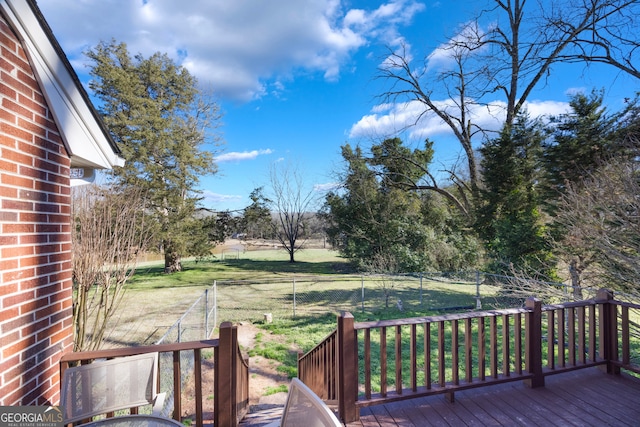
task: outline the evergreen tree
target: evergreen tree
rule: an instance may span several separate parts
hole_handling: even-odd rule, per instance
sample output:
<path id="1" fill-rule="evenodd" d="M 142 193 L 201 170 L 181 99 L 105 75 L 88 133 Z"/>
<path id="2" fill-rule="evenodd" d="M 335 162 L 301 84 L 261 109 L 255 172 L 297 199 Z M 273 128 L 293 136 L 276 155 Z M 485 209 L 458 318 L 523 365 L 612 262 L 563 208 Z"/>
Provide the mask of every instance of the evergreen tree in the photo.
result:
<path id="1" fill-rule="evenodd" d="M 423 174 L 423 167 L 431 161 L 432 152 L 429 141 L 424 150 L 411 150 L 402 146 L 401 139 L 393 138 L 372 146 L 372 157 L 366 157 L 359 146 L 353 150 L 348 144 L 342 147 L 342 154 L 347 165 L 342 190 L 327 195 L 325 207 L 325 220 L 328 225 L 327 233 L 334 244 L 344 256 L 351 259 L 360 267 L 365 268 L 375 259 L 383 259 L 393 263 L 397 271 L 417 271 L 429 269 L 456 270 L 473 267 L 478 259 L 478 251 L 473 236 L 463 232 L 450 212 L 450 207 L 444 201 L 445 197 L 429 192 L 406 191 L 407 187 Z"/>
<path id="2" fill-rule="evenodd" d="M 552 137 L 543 144 L 543 164 L 545 172 L 545 179 L 544 184 L 546 205 L 552 209 L 553 203 L 569 185 L 575 185 L 579 183 L 587 176 L 592 173 L 608 159 L 616 155 L 616 146 L 611 138 L 611 130 L 614 122 L 609 119 L 603 106 L 603 93 L 593 91 L 589 97 L 583 94 L 577 94 L 570 99 L 571 112 L 552 119 Z"/>
<path id="3" fill-rule="evenodd" d="M 273 232 L 271 212 L 269 208 L 272 201 L 264 195 L 264 187 L 258 187 L 250 193 L 251 204 L 243 210 L 243 215 L 240 224 L 243 231 L 249 238 L 267 238 L 272 236 Z"/>
<path id="4" fill-rule="evenodd" d="M 550 265 L 550 253 L 546 235 L 546 230 L 541 217 L 537 184 L 539 177 L 539 157 L 544 134 L 539 123 L 532 122 L 525 114 L 520 114 L 512 126 L 506 126 L 498 138 L 488 141 L 481 149 L 484 187 L 481 192 L 481 204 L 478 212 L 477 229 L 485 244 L 493 265 L 491 269 L 496 272 L 507 273 L 511 270 L 529 275 L 538 275 L 549 276 L 552 272 Z"/>
<path id="5" fill-rule="evenodd" d="M 219 118 L 219 108 L 214 102 L 204 99 L 197 88 L 197 80 L 184 68 L 177 65 L 165 54 L 156 53 L 148 58 L 137 55 L 131 58 L 126 45 L 112 41 L 108 43 L 102 42 L 86 53 L 92 63 L 90 88 L 99 99 L 98 105 L 106 123 L 120 147 L 126 162 L 125 167 L 113 169 L 113 177 L 116 183 L 125 187 L 144 188 L 149 196 L 149 211 L 158 226 L 161 246 L 165 255 L 165 272 L 173 272 L 181 269 L 180 258 L 187 251 L 198 201 L 198 192 L 194 190 L 201 176 L 215 172 L 213 154 L 203 148 L 206 143 L 217 141 L 215 136 L 207 133 L 217 126 Z"/>

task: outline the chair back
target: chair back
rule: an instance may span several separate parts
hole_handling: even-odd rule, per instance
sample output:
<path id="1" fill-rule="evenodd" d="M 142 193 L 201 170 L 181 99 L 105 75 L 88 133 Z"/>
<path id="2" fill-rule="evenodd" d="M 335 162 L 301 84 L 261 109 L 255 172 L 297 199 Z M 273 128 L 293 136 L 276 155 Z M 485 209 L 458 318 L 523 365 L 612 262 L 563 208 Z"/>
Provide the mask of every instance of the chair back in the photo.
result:
<path id="1" fill-rule="evenodd" d="M 64 420 L 65 424 L 87 419 L 100 414 L 104 414 L 115 411 L 153 404 L 157 394 L 157 375 L 158 357 L 157 353 L 144 354 L 117 358 L 109 360 L 101 360 L 85 365 L 68 368 L 64 371 L 61 387 L 61 405 L 64 409 Z"/>
<path id="2" fill-rule="evenodd" d="M 342 425 L 334 413 L 320 398 L 299 379 L 294 378 L 291 382 L 282 418 L 280 422 L 280 427 L 341 427 Z"/>

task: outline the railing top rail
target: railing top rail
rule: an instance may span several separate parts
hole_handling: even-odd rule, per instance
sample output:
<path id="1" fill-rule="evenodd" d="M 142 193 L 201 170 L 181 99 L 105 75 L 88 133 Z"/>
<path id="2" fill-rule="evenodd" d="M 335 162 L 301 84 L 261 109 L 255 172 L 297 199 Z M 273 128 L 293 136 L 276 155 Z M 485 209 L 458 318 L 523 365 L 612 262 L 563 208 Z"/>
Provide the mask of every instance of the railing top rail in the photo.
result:
<path id="1" fill-rule="evenodd" d="M 167 344 L 109 349 L 92 351 L 67 353 L 62 356 L 60 362 L 67 362 L 92 360 L 100 358 L 115 358 L 148 353 L 161 352 L 169 352 L 190 350 L 217 347 L 219 343 L 218 339 L 195 341 Z"/>
<path id="2" fill-rule="evenodd" d="M 494 317 L 504 315 L 511 315 L 519 313 L 525 313 L 532 310 L 525 308 L 512 308 L 510 309 L 506 309 L 485 311 L 481 311 L 461 313 L 456 313 L 443 315 L 419 317 L 378 321 L 362 322 L 355 323 L 354 328 L 355 330 L 397 326 L 439 322 L 443 321 L 462 320 L 470 318 L 489 317 Z"/>
<path id="3" fill-rule="evenodd" d="M 640 309 L 640 304 L 633 303 L 629 302 L 627 302 L 616 300 L 611 301 L 611 302 L 616 304 L 622 306 L 634 309 Z"/>
<path id="4" fill-rule="evenodd" d="M 316 345 L 311 349 L 304 354 L 304 355 L 300 356 L 300 359 L 303 359 L 314 353 L 315 350 L 321 347 L 330 339 L 335 336 L 337 336 L 337 329 L 335 329 L 326 336 Z"/>

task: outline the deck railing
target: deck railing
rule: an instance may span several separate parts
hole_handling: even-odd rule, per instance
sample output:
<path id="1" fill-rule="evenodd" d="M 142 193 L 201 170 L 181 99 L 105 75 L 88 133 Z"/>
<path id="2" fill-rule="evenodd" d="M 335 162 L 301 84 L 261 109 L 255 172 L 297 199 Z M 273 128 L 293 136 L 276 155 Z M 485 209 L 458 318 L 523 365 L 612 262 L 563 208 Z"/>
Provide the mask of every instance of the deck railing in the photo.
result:
<path id="1" fill-rule="evenodd" d="M 193 377 L 194 385 L 195 403 L 195 425 L 199 427 L 204 425 L 203 404 L 207 397 L 202 395 L 202 375 L 213 375 L 214 380 L 213 405 L 214 426 L 236 426 L 249 409 L 249 385 L 248 358 L 244 357 L 239 349 L 237 337 L 237 327 L 228 322 L 224 322 L 220 326 L 218 339 L 155 345 L 70 353 L 63 356 L 60 362 L 60 378 L 68 367 L 78 364 L 88 364 L 97 359 L 116 359 L 120 357 L 149 353 L 167 353 L 172 355 L 173 364 L 172 377 L 174 401 L 172 418 L 180 421 L 182 409 L 181 352 L 192 352 L 194 359 Z M 214 367 L 203 373 L 202 366 L 202 352 L 206 349 L 212 349 L 214 353 Z M 163 383 L 161 376 L 162 371 L 158 371 L 158 382 Z M 139 408 L 131 408 L 130 413 L 137 413 Z M 110 417 L 115 415 L 111 413 L 103 415 Z"/>
<path id="2" fill-rule="evenodd" d="M 619 373 L 621 368 L 640 373 L 639 367 L 631 362 L 629 309 L 640 309 L 640 305 L 618 302 L 609 291 L 600 291 L 596 299 L 542 307 L 540 300 L 529 299 L 524 308 L 476 312 L 374 322 L 355 322 L 350 312 L 338 316 L 338 328 L 329 337 L 299 360 L 299 377 L 317 394 L 330 401 L 337 397 L 339 414 L 346 423 L 359 418 L 359 408 L 399 400 L 442 393 L 453 401 L 455 391 L 522 379 L 531 387 L 543 386 L 545 376 L 572 370 L 601 365 L 610 373 Z"/>

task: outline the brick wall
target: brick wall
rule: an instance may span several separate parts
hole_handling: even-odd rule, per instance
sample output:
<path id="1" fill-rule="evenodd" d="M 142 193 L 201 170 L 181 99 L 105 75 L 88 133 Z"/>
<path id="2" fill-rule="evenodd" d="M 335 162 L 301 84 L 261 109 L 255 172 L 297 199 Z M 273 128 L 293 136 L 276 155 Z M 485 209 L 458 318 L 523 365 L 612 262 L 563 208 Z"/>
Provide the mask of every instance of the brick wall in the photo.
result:
<path id="1" fill-rule="evenodd" d="M 62 353 L 72 349 L 73 330 L 72 319 L 72 266 L 71 259 L 69 161 L 58 130 L 19 41 L 0 14 L 0 405 L 34 405 L 57 404 L 59 399 L 58 361 Z"/>

